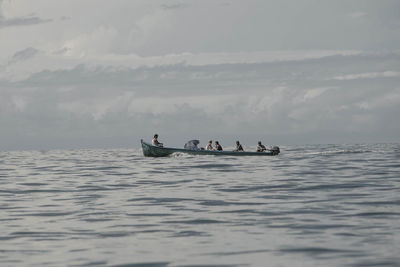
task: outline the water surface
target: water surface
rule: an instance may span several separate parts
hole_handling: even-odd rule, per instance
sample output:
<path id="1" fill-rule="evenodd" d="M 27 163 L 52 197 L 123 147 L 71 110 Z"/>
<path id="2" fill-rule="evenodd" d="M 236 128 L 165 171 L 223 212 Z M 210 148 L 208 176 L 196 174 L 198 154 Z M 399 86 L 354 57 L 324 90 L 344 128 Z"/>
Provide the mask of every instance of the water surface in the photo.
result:
<path id="1" fill-rule="evenodd" d="M 85 266 L 89 265 L 108 266 L 286 266 L 400 266 L 400 144 L 376 144 L 372 145 L 331 145 L 281 146 L 282 154 L 276 157 L 226 157 L 177 155 L 166 158 L 144 158 L 139 150 L 69 150 L 0 152 L 0 266 Z"/>

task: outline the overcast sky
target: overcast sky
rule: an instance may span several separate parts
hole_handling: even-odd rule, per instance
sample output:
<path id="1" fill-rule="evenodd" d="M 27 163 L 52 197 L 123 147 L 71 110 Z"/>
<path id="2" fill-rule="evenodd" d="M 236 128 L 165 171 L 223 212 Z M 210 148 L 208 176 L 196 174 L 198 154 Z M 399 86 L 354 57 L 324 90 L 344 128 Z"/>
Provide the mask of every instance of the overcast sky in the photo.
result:
<path id="1" fill-rule="evenodd" d="M 0 150 L 22 149 L 138 147 L 140 138 L 150 139 L 156 131 L 164 143 L 174 146 L 181 146 L 189 139 L 200 138 L 202 146 L 208 139 L 219 140 L 223 146 L 232 146 L 237 138 L 247 146 L 254 146 L 259 139 L 269 145 L 323 143 L 400 142 L 400 0 L 275 0 L 151 1 L 107 0 L 0 0 Z"/>

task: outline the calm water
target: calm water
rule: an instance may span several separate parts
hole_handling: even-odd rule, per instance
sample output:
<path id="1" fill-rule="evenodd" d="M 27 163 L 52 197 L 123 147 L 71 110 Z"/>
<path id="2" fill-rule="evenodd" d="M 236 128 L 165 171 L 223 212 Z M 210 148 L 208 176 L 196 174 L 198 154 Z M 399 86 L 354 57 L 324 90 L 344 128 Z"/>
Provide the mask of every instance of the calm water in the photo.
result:
<path id="1" fill-rule="evenodd" d="M 322 145 L 281 147 L 282 154 L 276 157 L 224 157 L 179 155 L 167 158 L 144 158 L 139 150 L 69 150 L 0 152 L 0 266 L 85 266 L 89 265 L 110 266 L 116 265 L 137 266 L 387 266 L 400 266 L 400 144 L 377 144 L 373 145 Z"/>

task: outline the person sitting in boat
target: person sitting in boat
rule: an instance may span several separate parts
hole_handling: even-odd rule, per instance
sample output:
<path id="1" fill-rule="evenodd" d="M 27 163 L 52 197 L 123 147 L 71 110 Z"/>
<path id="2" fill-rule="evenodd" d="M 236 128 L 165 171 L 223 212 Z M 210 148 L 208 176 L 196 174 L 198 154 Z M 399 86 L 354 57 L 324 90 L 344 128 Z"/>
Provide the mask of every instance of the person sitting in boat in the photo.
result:
<path id="1" fill-rule="evenodd" d="M 242 146 L 239 141 L 236 141 L 236 149 L 232 151 L 235 152 L 244 152 L 244 150 Z"/>
<path id="2" fill-rule="evenodd" d="M 223 150 L 221 145 L 220 145 L 218 141 L 215 141 L 215 146 L 217 151 L 222 151 Z"/>
<path id="3" fill-rule="evenodd" d="M 155 134 L 153 139 L 152 140 L 152 145 L 155 146 L 163 147 L 163 143 L 160 143 L 158 140 L 158 134 Z"/>
<path id="4" fill-rule="evenodd" d="M 210 140 L 207 145 L 206 148 L 206 150 L 214 150 L 213 146 L 212 145 L 212 140 Z"/>
<path id="5" fill-rule="evenodd" d="M 260 142 L 262 141 L 258 141 L 257 152 L 263 152 L 267 150 L 265 146 Z"/>

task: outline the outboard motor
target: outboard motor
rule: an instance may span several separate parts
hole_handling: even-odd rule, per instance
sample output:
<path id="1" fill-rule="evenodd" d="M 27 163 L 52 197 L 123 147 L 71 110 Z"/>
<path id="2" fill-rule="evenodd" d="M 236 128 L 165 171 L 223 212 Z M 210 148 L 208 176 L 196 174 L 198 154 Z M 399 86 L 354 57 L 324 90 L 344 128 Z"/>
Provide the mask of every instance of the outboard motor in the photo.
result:
<path id="1" fill-rule="evenodd" d="M 274 146 L 269 150 L 271 151 L 273 155 L 278 155 L 280 152 L 280 148 L 278 146 Z"/>
<path id="2" fill-rule="evenodd" d="M 194 150 L 198 150 L 200 149 L 196 146 L 200 143 L 199 140 L 191 140 L 187 142 L 184 146 L 185 149 Z"/>

